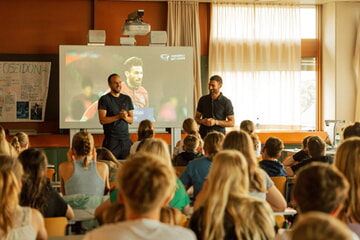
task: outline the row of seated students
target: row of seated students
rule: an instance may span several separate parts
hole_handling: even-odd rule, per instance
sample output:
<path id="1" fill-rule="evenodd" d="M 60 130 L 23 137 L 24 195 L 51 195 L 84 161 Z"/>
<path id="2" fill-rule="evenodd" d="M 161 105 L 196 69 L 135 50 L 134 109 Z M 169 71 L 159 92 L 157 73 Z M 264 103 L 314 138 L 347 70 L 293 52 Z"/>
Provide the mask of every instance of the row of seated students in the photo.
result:
<path id="1" fill-rule="evenodd" d="M 260 196 L 264 196 L 264 193 L 260 191 L 256 191 L 256 186 L 261 186 L 261 174 L 265 178 L 265 184 L 266 182 L 266 174 L 262 174 L 258 169 L 260 168 L 255 164 L 256 162 L 256 158 L 250 155 L 254 155 L 254 150 L 252 142 L 248 135 L 241 131 L 233 131 L 228 133 L 226 137 L 219 135 L 215 137 L 216 133 L 209 134 L 209 139 L 211 139 L 210 135 L 214 134 L 213 139 L 221 139 L 217 142 L 222 142 L 223 138 L 223 144 L 220 144 L 217 152 L 212 156 L 210 165 L 209 174 L 206 181 L 204 180 L 205 183 L 203 188 L 201 190 L 200 197 L 196 199 L 195 210 L 200 209 L 205 204 L 207 200 L 211 199 L 208 195 L 212 186 L 217 184 L 210 180 L 211 172 L 215 164 L 216 160 L 215 160 L 218 155 L 223 157 L 219 157 L 221 160 L 226 159 L 225 155 L 221 155 L 221 153 L 226 153 L 226 150 L 221 149 L 231 149 L 236 151 L 233 151 L 237 153 L 241 152 L 240 157 L 242 154 L 246 163 L 242 161 L 241 165 L 246 168 L 246 173 L 236 174 L 242 178 L 242 180 L 247 179 L 250 187 L 244 188 L 247 189 L 247 194 L 244 195 L 248 196 L 250 191 L 250 195 L 255 193 L 255 197 L 262 203 L 260 205 L 267 202 Z M 335 163 L 339 165 L 340 170 L 341 162 L 348 161 L 352 164 L 357 164 L 350 161 L 354 159 L 359 160 L 359 139 L 354 139 L 346 140 L 339 148 L 336 157 Z M 345 220 L 349 227 L 350 225 L 355 232 L 359 231 L 357 229 L 359 225 L 356 219 L 356 214 L 354 214 L 355 210 L 351 210 L 353 204 L 357 205 L 357 202 L 346 205 L 343 210 L 344 214 L 342 216 L 342 220 L 346 219 Z M 276 193 L 269 188 L 265 198 L 270 205 L 274 203 L 276 199 L 276 195 L 271 196 L 271 193 Z M 202 231 L 199 231 L 193 228 L 194 232 L 198 234 L 197 235 L 199 239 L 212 239 L 210 238 L 200 238 L 205 234 L 202 230 L 206 228 L 206 226 L 200 225 L 204 223 L 200 220 L 201 224 L 196 226 Z M 272 234 L 271 231 L 267 232 L 268 227 L 264 225 L 261 229 L 262 229 L 263 233 L 259 233 L 257 229 L 252 229 L 253 233 L 249 234 L 252 236 L 252 234 L 263 234 Z M 353 172 L 345 174 L 350 176 L 349 178 L 350 183 L 350 188 L 356 184 L 356 180 Z M 167 158 L 161 157 L 161 159 L 168 159 L 164 162 L 172 171 L 174 170 L 171 168 L 170 157 L 169 153 Z M 166 214 L 167 210 L 162 207 L 160 213 L 163 212 L 163 216 L 169 216 L 169 214 Z M 226 221 L 234 218 L 229 217 L 225 211 L 224 219 L 222 220 Z M 219 170 L 213 170 L 220 174 L 212 174 L 221 180 L 220 175 L 222 175 Z M 122 191 L 119 184 L 119 188 L 117 196 L 120 196 Z M 207 155 L 206 146 L 206 137 L 205 140 L 204 146 L 205 152 L 205 156 Z M 68 154 L 70 160 L 73 161 L 73 154 Z M 222 186 L 217 185 L 214 189 L 222 189 Z M 230 173 L 230 170 L 223 175 L 228 177 Z M 114 218 L 113 212 L 108 212 L 108 216 L 113 216 Z M 348 152 L 353 149 L 356 152 L 353 154 Z M 264 214 L 264 211 L 258 210 L 259 214 Z M 297 180 L 297 184 L 299 181 L 299 187 L 303 181 Z M 117 201 L 125 200 L 121 196 Z M 125 219 L 129 219 L 125 210 Z M 357 168 L 355 166 L 349 171 L 353 171 Z M 90 143 L 89 151 L 92 152 L 92 148 Z M 211 223 L 212 219 L 207 219 L 206 221 Z M 212 232 L 218 231 L 211 228 L 209 231 L 214 231 Z M 255 207 L 249 207 L 249 209 L 258 209 Z M 220 231 L 224 232 L 224 229 L 219 228 L 219 232 Z M 126 205 L 119 209 L 126 209 Z M 161 140 L 164 144 L 166 150 L 167 148 L 166 144 Z M 281 205 L 275 206 L 271 206 L 274 210 L 274 207 L 278 207 Z M 246 231 L 250 231 L 245 226 L 244 226 Z M 355 195 L 358 188 L 356 186 L 355 191 Z M 214 210 L 218 206 L 212 206 Z M 204 206 L 205 210 L 212 207 L 205 207 Z M 199 214 L 202 216 L 208 216 L 205 214 Z M 257 238 L 252 238 L 245 238 L 247 239 L 259 239 Z M 147 141 L 152 143 L 157 141 L 149 141 L 151 140 Z M 308 190 L 312 188 L 303 188 Z M 271 237 L 267 237 L 266 239 L 271 239 Z M 225 164 L 221 161 L 222 166 Z M 261 215 L 261 219 L 265 216 Z M 301 171 L 300 170 L 298 175 L 300 175 Z M 357 197 L 353 196 L 354 200 Z M 213 204 L 213 201 L 208 204 Z M 92 136 L 89 134 L 86 136 Z M 229 153 L 230 156 L 233 153 Z M 233 158 L 237 158 L 234 155 Z M 248 177 L 245 177 L 247 173 Z M 219 183 L 220 185 L 225 183 Z M 234 194 L 228 194 L 232 196 Z M 204 211 L 203 209 L 198 211 Z M 247 213 L 245 216 L 249 216 Z M 266 214 L 266 216 L 272 216 Z M 208 142 L 213 142 L 212 140 Z M 342 165 L 347 165 L 350 163 Z M 313 183 L 315 181 L 310 181 Z M 194 214 L 195 219 L 196 214 Z M 194 220 L 196 224 L 197 221 Z M 264 238 L 259 238 L 260 240 Z M 347 129 L 345 129 L 345 133 Z M 313 164 L 309 164 L 309 166 L 311 165 Z M 306 169 L 305 167 L 302 169 Z M 147 189 L 143 189 L 144 191 Z M 244 200 L 245 202 L 248 200 Z M 254 218 L 256 217 L 254 214 Z M 159 154 L 156 155 L 160 156 Z M 350 193 L 351 196 L 351 190 Z M 293 198 L 296 199 L 296 197 Z M 220 165 L 220 160 L 219 162 Z M 256 180 L 257 177 L 257 182 Z M 230 214 L 232 213 L 227 213 Z M 213 217 L 213 213 L 212 214 Z"/>

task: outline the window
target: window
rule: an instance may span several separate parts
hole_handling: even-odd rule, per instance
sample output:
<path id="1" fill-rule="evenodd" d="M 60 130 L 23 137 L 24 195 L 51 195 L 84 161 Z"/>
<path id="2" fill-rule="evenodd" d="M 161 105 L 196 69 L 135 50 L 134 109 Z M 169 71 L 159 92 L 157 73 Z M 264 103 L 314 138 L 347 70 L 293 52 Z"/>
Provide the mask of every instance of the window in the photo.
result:
<path id="1" fill-rule="evenodd" d="M 224 5 L 219 4 L 219 10 L 213 6 L 213 16 L 211 28 L 210 52 L 209 57 L 210 74 L 220 74 L 224 80 L 222 92 L 233 101 L 236 122 L 237 126 L 242 120 L 249 119 L 256 123 L 260 129 L 273 130 L 316 130 L 317 115 L 318 61 L 317 56 L 300 56 L 304 49 L 296 50 L 305 46 L 300 44 L 302 39 L 317 39 L 317 10 L 315 6 L 308 6 L 296 9 L 287 9 L 287 7 L 273 5 L 256 7 L 251 11 L 247 11 L 248 8 L 254 8 L 254 5 L 230 6 L 224 11 Z M 256 66 L 249 63 L 255 57 Z M 266 51 L 270 51 L 269 55 L 259 56 Z M 269 49 L 265 50 L 266 43 L 270 45 Z M 253 46 L 255 50 L 249 51 L 249 47 Z M 248 53 L 253 51 L 257 54 Z M 298 51 L 298 55 L 293 54 Z"/>

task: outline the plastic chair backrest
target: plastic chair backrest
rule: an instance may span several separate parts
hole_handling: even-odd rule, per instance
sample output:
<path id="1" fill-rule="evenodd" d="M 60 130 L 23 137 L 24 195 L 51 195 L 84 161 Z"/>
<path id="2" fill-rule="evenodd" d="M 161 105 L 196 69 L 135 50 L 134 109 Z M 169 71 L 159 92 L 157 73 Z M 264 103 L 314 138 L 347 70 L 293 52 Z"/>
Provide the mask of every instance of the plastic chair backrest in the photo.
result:
<path id="1" fill-rule="evenodd" d="M 68 223 L 68 219 L 65 217 L 46 217 L 48 218 L 44 218 L 45 222 L 45 227 L 49 236 L 65 236 Z"/>
<path id="2" fill-rule="evenodd" d="M 280 176 L 276 177 L 271 177 L 271 178 L 275 185 L 285 198 L 285 188 L 287 180 L 287 177 L 283 176 Z"/>
<path id="3" fill-rule="evenodd" d="M 47 176 L 50 180 L 51 182 L 54 181 L 55 170 L 53 169 L 48 168 L 47 171 Z"/>
<path id="4" fill-rule="evenodd" d="M 177 177 L 180 177 L 181 174 L 186 167 L 187 166 L 174 166 L 174 167 Z"/>

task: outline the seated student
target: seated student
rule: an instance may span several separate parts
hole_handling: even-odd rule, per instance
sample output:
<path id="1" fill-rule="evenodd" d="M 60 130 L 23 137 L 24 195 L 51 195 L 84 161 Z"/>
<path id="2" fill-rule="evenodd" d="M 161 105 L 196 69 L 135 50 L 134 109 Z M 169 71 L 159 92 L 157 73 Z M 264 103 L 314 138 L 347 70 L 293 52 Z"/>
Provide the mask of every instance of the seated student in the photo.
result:
<path id="1" fill-rule="evenodd" d="M 291 232 L 290 240 L 295 240 L 340 240 L 353 240 L 351 233 L 344 223 L 337 219 L 333 217 L 329 217 L 329 215 L 321 212 L 308 212 L 310 213 L 303 214 L 296 223 Z"/>
<path id="2" fill-rule="evenodd" d="M 190 134 L 198 136 L 200 140 L 200 148 L 198 151 L 202 153 L 203 153 L 203 146 L 204 144 L 202 139 L 199 133 L 199 127 L 194 118 L 188 118 L 183 121 L 183 123 L 182 128 L 184 133 L 186 136 Z M 184 141 L 184 139 L 182 139 L 177 142 L 173 152 L 173 159 L 180 153 L 184 151 L 183 147 Z"/>
<path id="3" fill-rule="evenodd" d="M 145 139 L 138 152 L 143 152 L 156 154 L 165 164 L 172 166 L 171 163 L 170 155 L 168 146 L 164 140 L 155 138 Z M 176 177 L 176 188 L 173 197 L 169 203 L 169 206 L 176 208 L 183 212 L 186 216 L 190 214 L 190 199 L 186 191 L 184 186 L 180 180 Z M 110 198 L 99 206 L 96 208 L 94 215 L 101 221 L 103 221 L 103 211 L 110 207 L 111 203 L 117 202 L 118 193 L 119 189 L 116 189 L 110 193 Z"/>
<path id="4" fill-rule="evenodd" d="M 311 158 L 307 160 L 303 160 L 303 161 L 295 165 L 286 168 L 286 171 L 289 177 L 290 177 L 294 176 L 299 169 L 308 164 L 312 162 L 323 162 L 331 164 L 333 163 L 333 159 L 331 156 L 327 156 L 326 153 L 326 145 L 324 141 L 320 137 L 316 136 L 313 136 L 308 139 L 308 145 L 309 155 Z"/>
<path id="5" fill-rule="evenodd" d="M 292 201 L 299 215 L 300 216 L 305 213 L 313 211 L 317 211 L 325 213 L 337 218 L 342 219 L 343 207 L 348 196 L 349 188 L 349 184 L 345 177 L 335 166 L 320 162 L 313 162 L 302 168 L 297 175 L 295 184 L 293 188 L 293 194 Z M 289 234 L 286 231 L 284 235 Z M 355 240 L 357 239 L 354 233 Z M 284 239 L 283 237 L 278 239 Z"/>
<path id="6" fill-rule="evenodd" d="M 275 235 L 275 224 L 270 205 L 264 201 L 248 196 L 249 190 L 249 182 L 247 162 L 243 154 L 235 150 L 222 150 L 213 157 L 213 162 L 207 180 L 206 187 L 203 188 L 204 194 L 203 200 L 190 219 L 189 227 L 195 232 L 198 240 L 217 239 L 260 239 L 258 240 L 272 239 Z"/>
<path id="7" fill-rule="evenodd" d="M 285 167 L 294 165 L 304 160 L 308 160 L 310 157 L 309 158 L 307 143 L 309 138 L 313 136 L 312 135 L 308 135 L 310 136 L 307 136 L 303 139 L 302 144 L 301 150 L 293 155 L 286 158 L 284 160 L 282 163 Z"/>
<path id="8" fill-rule="evenodd" d="M 351 138 L 346 138 L 344 142 L 337 148 L 335 158 L 335 165 L 345 176 L 350 184 L 350 190 L 348 199 L 344 207 L 346 214 L 347 212 L 346 220 L 349 227 L 360 237 L 360 179 L 360 137 L 349 137 Z"/>
<path id="9" fill-rule="evenodd" d="M 7 141 L 6 136 L 5 130 L 1 125 L 0 127 L 0 154 L 5 154 L 10 156 L 17 157 L 18 155 L 18 153 L 16 149 Z"/>
<path id="10" fill-rule="evenodd" d="M 250 136 L 246 132 L 241 130 L 239 131 L 234 130 L 227 134 L 224 140 L 223 145 L 223 149 L 231 149 L 239 151 L 244 155 L 247 161 L 249 177 L 250 186 L 250 190 L 249 195 L 268 202 L 272 208 L 276 212 L 282 212 L 286 209 L 287 205 L 286 201 L 284 197 L 278 189 L 265 171 L 261 169 L 255 156 L 252 146 L 252 142 Z"/>
<path id="11" fill-rule="evenodd" d="M 16 150 L 19 154 L 23 151 L 29 148 L 30 143 L 29 142 L 29 138 L 27 134 L 23 132 L 17 132 L 13 137 L 10 142 L 11 144 Z"/>
<path id="12" fill-rule="evenodd" d="M 22 188 L 20 196 L 20 205 L 32 207 L 39 210 L 42 213 L 44 217 L 58 217 L 65 216 L 69 219 L 74 218 L 74 213 L 71 207 L 64 200 L 55 189 L 52 188 L 50 181 L 46 176 L 47 167 L 48 163 L 46 155 L 43 151 L 32 148 L 20 152 L 19 159 L 21 161 L 24 171 L 24 175 L 22 179 Z"/>
<path id="13" fill-rule="evenodd" d="M 108 166 L 104 163 L 96 161 L 96 151 L 94 147 L 94 140 L 92 135 L 85 131 L 80 131 L 73 136 L 72 143 L 72 148 L 67 152 L 68 161 L 60 164 L 59 168 L 60 186 L 60 190 L 63 195 L 81 194 L 92 195 L 102 195 L 107 194 L 109 187 L 109 171 Z"/>
<path id="14" fill-rule="evenodd" d="M 165 223 L 172 225 L 185 225 L 187 219 L 185 215 L 181 213 L 181 211 L 176 208 L 168 206 L 166 206 L 161 208 L 160 218 L 160 222 Z M 105 224 L 114 223 L 127 220 L 125 218 L 125 207 L 123 203 L 115 202 L 112 205 L 103 211 L 102 222 Z"/>
<path id="15" fill-rule="evenodd" d="M 360 137 L 360 122 L 356 122 L 352 125 L 350 125 L 345 128 L 343 134 L 343 138 L 346 139 L 352 137 Z"/>
<path id="16" fill-rule="evenodd" d="M 262 153 L 263 160 L 259 162 L 260 166 L 270 177 L 283 176 L 287 176 L 285 169 L 281 162 L 280 162 L 276 159 L 279 158 L 281 154 L 281 152 L 284 147 L 284 145 L 281 139 L 275 137 L 271 137 L 267 139 L 263 148 Z"/>
<path id="17" fill-rule="evenodd" d="M 148 138 L 154 138 L 155 134 L 154 126 L 152 122 L 150 120 L 146 119 L 140 122 L 138 128 L 138 140 L 132 144 L 131 148 L 130 149 L 130 154 L 134 153 L 138 150 L 139 146 L 139 143 L 140 145 L 142 141 Z"/>
<path id="18" fill-rule="evenodd" d="M 96 149 L 97 160 L 98 162 L 102 162 L 107 164 L 109 169 L 109 182 L 112 183 L 116 182 L 116 177 L 117 171 L 121 164 L 120 161 L 118 161 L 111 151 L 104 147 L 101 147 Z"/>
<path id="19" fill-rule="evenodd" d="M 39 240 L 43 240 L 47 239 L 47 233 L 46 231 L 43 217 L 39 211 L 33 208 L 20 206 L 18 196 L 21 189 L 21 181 L 23 170 L 20 162 L 14 158 L 4 154 L 0 154 L 0 197 L 1 201 L 0 216 L 0 239 L 5 239 L 10 240 L 14 239 Z"/>
<path id="20" fill-rule="evenodd" d="M 261 144 L 259 138 L 255 132 L 255 124 L 250 120 L 243 120 L 240 124 L 240 130 L 242 130 L 248 133 L 250 136 L 252 140 L 254 145 L 256 159 L 261 157 L 261 149 L 262 151 Z"/>
<path id="21" fill-rule="evenodd" d="M 195 199 L 197 195 L 201 190 L 208 174 L 212 163 L 212 159 L 215 154 L 219 152 L 222 148 L 222 144 L 224 139 L 224 134 L 219 132 L 213 131 L 215 132 L 209 132 L 206 136 L 204 140 L 204 146 L 205 156 L 203 157 L 192 160 L 186 167 L 180 176 L 180 179 L 184 185 L 188 190 L 192 185 L 194 189 L 193 191 L 193 195 Z"/>
<path id="22" fill-rule="evenodd" d="M 180 153 L 174 158 L 173 163 L 174 166 L 186 166 L 192 160 L 196 158 L 203 157 L 203 153 L 199 152 L 200 148 L 200 139 L 196 135 L 188 134 L 184 139 L 183 150 L 185 151 Z"/>
<path id="23" fill-rule="evenodd" d="M 176 184 L 176 176 L 174 170 L 170 165 L 166 164 L 157 156 L 151 153 L 138 152 L 128 157 L 128 158 L 119 170 L 118 178 L 119 190 L 119 201 L 123 201 L 125 208 L 125 215 L 126 221 L 120 222 L 113 224 L 106 224 L 86 234 L 83 240 L 102 239 L 110 240 L 115 239 L 130 239 L 134 240 L 139 239 L 145 240 L 146 239 L 170 239 L 196 239 L 194 233 L 187 229 L 179 226 L 174 226 L 166 224 L 160 222 L 160 214 L 162 206 L 166 206 L 172 197 Z"/>

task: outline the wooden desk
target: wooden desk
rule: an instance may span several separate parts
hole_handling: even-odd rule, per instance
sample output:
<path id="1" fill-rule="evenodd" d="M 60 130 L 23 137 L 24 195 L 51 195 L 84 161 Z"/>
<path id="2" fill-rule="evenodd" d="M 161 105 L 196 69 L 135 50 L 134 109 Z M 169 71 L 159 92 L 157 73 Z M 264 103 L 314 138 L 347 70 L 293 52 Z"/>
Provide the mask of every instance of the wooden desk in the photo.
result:
<path id="1" fill-rule="evenodd" d="M 74 218 L 70 220 L 75 222 L 80 221 L 86 221 L 95 219 L 94 213 L 95 211 L 95 209 L 73 209 L 75 217 L 74 215 Z"/>

